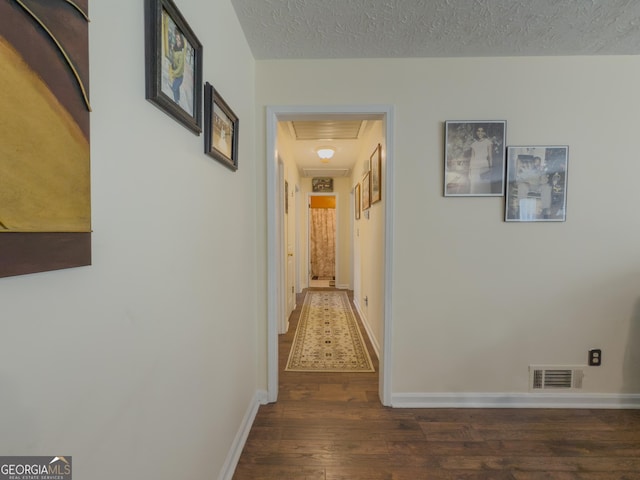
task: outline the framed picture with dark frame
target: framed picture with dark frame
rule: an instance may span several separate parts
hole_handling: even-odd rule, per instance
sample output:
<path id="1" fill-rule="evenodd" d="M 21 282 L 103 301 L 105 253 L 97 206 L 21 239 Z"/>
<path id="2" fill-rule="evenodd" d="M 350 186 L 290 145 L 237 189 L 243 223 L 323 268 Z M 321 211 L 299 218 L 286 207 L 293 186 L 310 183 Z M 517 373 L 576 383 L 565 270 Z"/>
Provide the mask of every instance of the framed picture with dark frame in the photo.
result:
<path id="1" fill-rule="evenodd" d="M 505 222 L 562 222 L 566 220 L 566 203 L 568 156 L 568 146 L 508 146 L 507 151 L 507 180 L 505 204 Z"/>
<path id="2" fill-rule="evenodd" d="M 359 182 L 355 187 L 354 189 L 355 219 L 359 220 L 361 216 L 361 186 Z"/>
<path id="3" fill-rule="evenodd" d="M 202 71 L 203 47 L 172 0 L 145 0 L 145 56 L 146 78 L 146 97 L 149 101 L 197 135 L 202 132 Z"/>
<path id="4" fill-rule="evenodd" d="M 364 176 L 362 182 L 362 210 L 366 210 L 370 208 L 371 204 L 371 199 L 370 176 L 370 172 L 367 172 Z"/>
<path id="5" fill-rule="evenodd" d="M 238 168 L 238 150 L 239 128 L 239 119 L 213 86 L 207 82 L 205 85 L 205 153 L 218 161 L 235 172 Z"/>
<path id="6" fill-rule="evenodd" d="M 370 157 L 371 181 L 371 205 L 381 201 L 381 177 L 382 161 L 381 144 L 378 144 L 376 148 Z"/>
<path id="7" fill-rule="evenodd" d="M 312 180 L 312 190 L 315 194 L 315 192 L 333 192 L 333 178 L 329 177 L 313 177 Z"/>
<path id="8" fill-rule="evenodd" d="M 289 208 L 289 192 L 288 181 L 285 180 L 284 202 L 285 206 L 285 214 L 288 214 Z"/>
<path id="9" fill-rule="evenodd" d="M 475 120 L 473 121 L 445 121 L 444 196 L 504 196 L 505 158 L 506 121 Z"/>

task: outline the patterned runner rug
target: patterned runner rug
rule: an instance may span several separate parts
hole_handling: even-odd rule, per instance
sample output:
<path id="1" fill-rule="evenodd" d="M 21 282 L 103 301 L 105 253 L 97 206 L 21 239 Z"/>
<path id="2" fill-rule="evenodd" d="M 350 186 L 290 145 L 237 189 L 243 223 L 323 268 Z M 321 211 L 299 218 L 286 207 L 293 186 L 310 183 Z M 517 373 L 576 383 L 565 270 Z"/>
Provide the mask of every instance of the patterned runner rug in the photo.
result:
<path id="1" fill-rule="evenodd" d="M 326 372 L 330 371 L 355 372 L 375 372 L 361 333 L 359 329 L 346 292 L 324 291 L 308 291 L 306 295 L 286 368 L 287 371 Z"/>

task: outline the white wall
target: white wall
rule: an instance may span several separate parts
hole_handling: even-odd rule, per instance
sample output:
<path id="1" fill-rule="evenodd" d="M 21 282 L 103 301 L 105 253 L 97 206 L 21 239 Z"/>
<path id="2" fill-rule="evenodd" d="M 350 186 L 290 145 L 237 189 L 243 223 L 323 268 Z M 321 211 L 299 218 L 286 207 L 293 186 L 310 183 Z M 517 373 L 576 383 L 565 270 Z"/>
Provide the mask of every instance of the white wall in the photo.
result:
<path id="1" fill-rule="evenodd" d="M 295 261 L 295 277 L 300 280 L 301 286 L 297 291 L 299 292 L 308 286 L 306 263 L 306 254 L 304 233 L 298 229 L 298 224 L 301 216 L 306 210 L 306 208 L 300 208 L 306 205 L 306 195 L 300 191 L 300 186 L 301 180 L 292 150 L 293 146 L 283 131 L 286 126 L 284 122 L 279 122 L 277 126 L 277 145 L 279 158 L 283 162 L 285 179 L 289 185 L 289 208 L 286 220 L 287 224 L 287 236 L 286 243 L 292 245 Z M 301 251 L 296 251 L 296 236 L 299 236 L 297 242 Z"/>
<path id="2" fill-rule="evenodd" d="M 115 0 L 90 3 L 92 209 L 93 213 L 93 266 L 54 272 L 0 279 L 2 342 L 0 353 L 0 451 L 5 455 L 73 455 L 75 477 L 97 480 L 116 478 L 195 479 L 216 478 L 256 392 L 258 362 L 256 288 L 261 279 L 255 277 L 256 245 L 254 62 L 229 1 L 180 0 L 179 7 L 204 46 L 204 78 L 214 85 L 240 118 L 239 169 L 235 174 L 203 154 L 203 141 L 145 100 L 143 2 Z"/>
<path id="3" fill-rule="evenodd" d="M 352 268 L 352 249 L 353 245 L 352 236 L 352 228 L 354 217 L 352 202 L 352 186 L 349 177 L 336 177 L 334 180 L 334 189 L 338 201 L 337 205 L 336 222 L 338 239 L 336 264 L 336 287 L 353 289 Z"/>
<path id="4" fill-rule="evenodd" d="M 372 204 L 367 211 L 362 210 L 360 219 L 355 221 L 353 225 L 353 234 L 357 245 L 353 248 L 361 258 L 356 263 L 360 268 L 360 274 L 356 275 L 360 280 L 360 284 L 354 288 L 354 300 L 365 323 L 374 347 L 380 356 L 380 349 L 383 344 L 384 318 L 384 285 L 385 271 L 384 267 L 385 243 L 385 204 L 386 198 L 382 194 L 381 201 Z M 369 171 L 372 154 L 380 142 L 382 146 L 382 173 L 386 160 L 386 148 L 384 144 L 385 134 L 382 121 L 375 121 L 367 131 L 362 142 L 363 146 L 352 172 L 351 183 L 354 187 L 359 182 L 363 193 L 364 173 Z M 384 172 L 381 176 L 381 193 L 386 181 Z"/>
<path id="5" fill-rule="evenodd" d="M 589 347 L 603 348 L 603 366 L 586 370 L 583 392 L 640 393 L 640 227 L 635 179 L 640 177 L 636 136 L 640 96 L 636 84 L 640 74 L 640 56 L 614 57 L 271 61 L 257 61 L 257 104 L 259 132 L 264 130 L 263 108 L 268 105 L 327 105 L 391 104 L 395 105 L 393 299 L 393 393 L 527 392 L 529 364 L 585 364 Z M 443 121 L 451 119 L 503 119 L 508 121 L 508 145 L 569 144 L 568 210 L 566 223 L 503 223 L 503 198 L 443 198 L 442 193 L 443 149 Z M 258 169 L 257 185 L 264 184 L 264 169 Z"/>

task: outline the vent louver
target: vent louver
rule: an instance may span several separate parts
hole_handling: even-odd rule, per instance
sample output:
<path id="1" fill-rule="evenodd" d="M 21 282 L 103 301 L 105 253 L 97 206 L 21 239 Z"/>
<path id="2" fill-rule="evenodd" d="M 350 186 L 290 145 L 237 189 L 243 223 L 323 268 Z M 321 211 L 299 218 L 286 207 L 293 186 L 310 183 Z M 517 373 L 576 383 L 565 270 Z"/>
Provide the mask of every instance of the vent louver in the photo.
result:
<path id="1" fill-rule="evenodd" d="M 363 120 L 342 120 L 320 121 L 309 121 L 300 120 L 291 122 L 296 140 L 357 140 L 364 122 Z"/>
<path id="2" fill-rule="evenodd" d="M 530 366 L 530 390 L 568 390 L 581 389 L 584 375 L 582 367 L 546 366 Z"/>
<path id="3" fill-rule="evenodd" d="M 302 177 L 346 177 L 350 175 L 351 170 L 347 168 L 302 168 Z"/>

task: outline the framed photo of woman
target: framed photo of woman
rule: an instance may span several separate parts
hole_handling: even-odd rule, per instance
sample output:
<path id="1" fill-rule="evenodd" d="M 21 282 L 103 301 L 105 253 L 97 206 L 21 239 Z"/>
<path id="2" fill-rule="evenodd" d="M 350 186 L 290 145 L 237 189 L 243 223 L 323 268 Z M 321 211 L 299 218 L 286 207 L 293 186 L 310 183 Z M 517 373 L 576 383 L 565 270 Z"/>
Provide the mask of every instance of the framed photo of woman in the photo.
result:
<path id="1" fill-rule="evenodd" d="M 505 141 L 506 135 L 506 121 L 477 120 L 479 121 L 445 121 L 444 196 L 504 196 Z"/>

